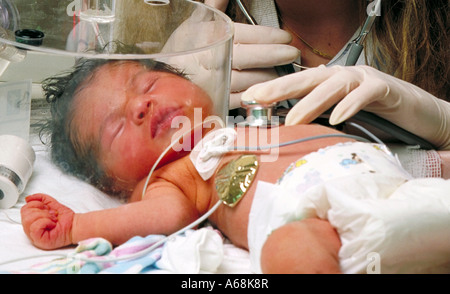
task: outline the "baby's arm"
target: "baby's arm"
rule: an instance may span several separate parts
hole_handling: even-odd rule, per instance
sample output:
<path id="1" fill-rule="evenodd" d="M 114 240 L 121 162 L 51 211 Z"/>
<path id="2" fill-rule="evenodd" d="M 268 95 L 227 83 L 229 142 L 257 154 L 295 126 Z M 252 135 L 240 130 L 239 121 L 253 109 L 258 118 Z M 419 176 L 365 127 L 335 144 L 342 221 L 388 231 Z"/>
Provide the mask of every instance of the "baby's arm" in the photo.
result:
<path id="1" fill-rule="evenodd" d="M 341 245 L 340 237 L 328 221 L 314 218 L 309 218 L 302 220 L 289 223 L 273 231 L 264 244 L 261 255 L 261 264 L 263 272 L 271 274 L 292 273 L 306 274 L 309 273 L 340 273 L 339 256 L 339 252 Z"/>
<path id="2" fill-rule="evenodd" d="M 194 205 L 175 185 L 165 182 L 160 182 L 151 185 L 142 201 L 130 203 L 116 208 L 79 214 L 75 213 L 52 198 L 45 195 L 27 197 L 27 203 L 22 209 L 22 222 L 25 232 L 35 246 L 44 249 L 52 249 L 78 243 L 83 240 L 94 237 L 101 237 L 108 240 L 114 244 L 122 244 L 135 235 L 144 236 L 151 234 L 161 234 L 168 235 L 182 228 L 198 218 L 198 213 Z"/>
<path id="3" fill-rule="evenodd" d="M 83 214 L 76 214 L 73 223 L 72 241 L 75 243 L 88 238 L 95 237 L 102 237 L 114 244 L 121 244 L 127 241 L 134 236 L 146 236 L 150 234 L 161 234 L 166 235 L 171 234 L 194 221 L 198 218 L 198 213 L 194 205 L 183 193 L 179 188 L 172 184 L 167 182 L 159 182 L 150 185 L 142 201 L 130 203 L 116 208 Z"/>

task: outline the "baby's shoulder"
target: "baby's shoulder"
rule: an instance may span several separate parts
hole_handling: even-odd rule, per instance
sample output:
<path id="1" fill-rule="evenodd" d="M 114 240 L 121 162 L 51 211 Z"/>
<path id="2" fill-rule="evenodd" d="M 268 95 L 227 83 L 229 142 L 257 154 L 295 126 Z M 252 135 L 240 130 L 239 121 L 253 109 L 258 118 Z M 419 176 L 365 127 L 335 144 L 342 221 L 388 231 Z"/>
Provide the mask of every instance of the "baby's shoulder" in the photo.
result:
<path id="1" fill-rule="evenodd" d="M 174 177 L 185 176 L 191 173 L 192 173 L 190 166 L 191 164 L 189 157 L 190 156 L 183 156 L 183 157 L 168 163 L 158 168 L 154 171 L 153 176 L 155 176 L 161 178 L 169 177 L 170 178 Z"/>

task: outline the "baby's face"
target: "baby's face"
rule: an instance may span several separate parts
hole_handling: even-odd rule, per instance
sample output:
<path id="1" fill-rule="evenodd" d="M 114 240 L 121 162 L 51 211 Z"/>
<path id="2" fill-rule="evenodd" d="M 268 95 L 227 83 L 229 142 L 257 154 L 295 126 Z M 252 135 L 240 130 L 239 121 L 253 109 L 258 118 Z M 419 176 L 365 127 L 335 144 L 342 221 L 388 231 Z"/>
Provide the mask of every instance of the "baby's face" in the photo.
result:
<path id="1" fill-rule="evenodd" d="M 180 134 L 180 128 L 172 128 L 171 123 L 174 118 L 178 116 L 186 117 L 194 124 L 194 108 L 201 108 L 203 118 L 211 115 L 212 107 L 212 102 L 209 96 L 200 88 L 191 82 L 172 73 L 149 71 L 137 63 L 126 62 L 119 65 L 107 64 L 98 69 L 93 79 L 84 86 L 77 95 L 75 102 L 75 112 L 73 124 L 77 126 L 78 135 L 81 142 L 92 141 L 99 151 L 99 161 L 105 171 L 111 176 L 129 186 L 135 185 L 138 181 L 146 177 L 156 160 L 171 142 L 174 134 Z M 176 159 L 179 154 L 171 153 L 164 158 L 163 163 Z"/>

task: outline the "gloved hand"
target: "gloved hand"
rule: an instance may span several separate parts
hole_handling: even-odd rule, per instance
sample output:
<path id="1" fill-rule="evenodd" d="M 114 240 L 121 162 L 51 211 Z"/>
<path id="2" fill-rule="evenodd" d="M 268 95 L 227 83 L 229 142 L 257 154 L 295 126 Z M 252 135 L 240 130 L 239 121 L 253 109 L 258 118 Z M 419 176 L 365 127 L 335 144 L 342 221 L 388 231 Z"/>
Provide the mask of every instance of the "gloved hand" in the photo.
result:
<path id="1" fill-rule="evenodd" d="M 230 0 L 205 0 L 204 2 L 205 4 L 215 8 L 223 12 L 225 11 L 228 5 L 229 1 Z"/>
<path id="2" fill-rule="evenodd" d="M 278 76 L 273 66 L 288 64 L 294 61 L 299 57 L 300 53 L 298 49 L 288 45 L 292 40 L 292 36 L 287 32 L 280 29 L 269 27 L 235 23 L 235 34 L 234 38 L 232 72 L 231 79 L 230 109 L 240 107 L 240 97 L 243 91 L 252 85 L 274 79 Z M 209 5 L 223 11 L 225 11 L 229 1 L 227 0 L 205 0 L 205 4 Z"/>
<path id="3" fill-rule="evenodd" d="M 414 85 L 379 71 L 369 66 L 358 66 L 348 67 L 334 66 L 330 67 L 320 66 L 251 87 L 242 96 L 242 100 L 264 102 L 271 102 L 294 98 L 302 98 L 289 112 L 286 118 L 286 125 L 309 123 L 336 104 L 329 120 L 332 125 L 338 124 L 348 119 L 361 110 L 371 112 L 427 140 L 441 150 L 450 150 L 450 103 L 436 97 Z"/>

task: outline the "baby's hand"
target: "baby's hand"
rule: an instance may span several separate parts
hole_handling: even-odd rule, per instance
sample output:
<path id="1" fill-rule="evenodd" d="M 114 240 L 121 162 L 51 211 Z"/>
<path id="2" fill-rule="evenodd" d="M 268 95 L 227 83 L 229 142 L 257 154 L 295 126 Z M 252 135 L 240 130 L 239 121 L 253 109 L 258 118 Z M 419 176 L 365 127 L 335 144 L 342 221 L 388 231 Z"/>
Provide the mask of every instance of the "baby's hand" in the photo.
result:
<path id="1" fill-rule="evenodd" d="M 72 224 L 75 214 L 72 210 L 58 202 L 50 196 L 42 194 L 34 194 L 26 198 L 27 204 L 22 207 L 21 212 L 22 223 L 25 233 L 35 246 L 47 250 L 66 246 L 72 244 L 72 238 L 71 234 L 72 230 Z"/>

